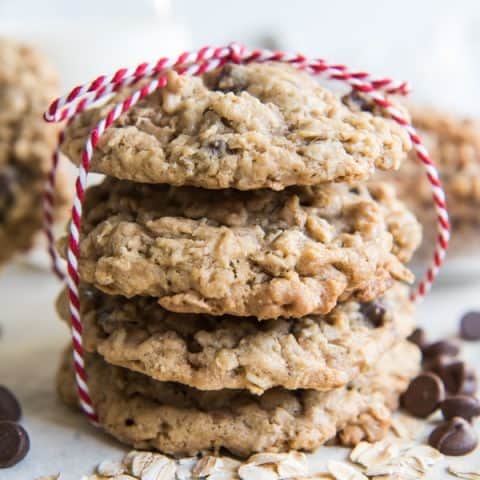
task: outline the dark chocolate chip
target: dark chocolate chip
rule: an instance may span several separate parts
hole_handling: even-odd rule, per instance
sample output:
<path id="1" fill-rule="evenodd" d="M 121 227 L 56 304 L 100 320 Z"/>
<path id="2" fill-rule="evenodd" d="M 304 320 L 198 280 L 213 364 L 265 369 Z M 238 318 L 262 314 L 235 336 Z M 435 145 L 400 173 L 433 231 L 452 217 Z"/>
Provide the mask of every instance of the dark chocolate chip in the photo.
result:
<path id="1" fill-rule="evenodd" d="M 355 90 L 354 90 L 348 94 L 343 96 L 342 99 L 343 103 L 351 109 L 351 110 L 358 111 L 358 110 L 363 111 L 373 112 L 374 108 L 373 102 L 369 101 L 366 97 Z"/>
<path id="2" fill-rule="evenodd" d="M 14 170 L 7 167 L 0 175 L 0 221 L 5 221 L 9 210 L 12 206 L 15 200 L 14 195 L 14 190 L 13 186 L 17 181 L 17 176 Z"/>
<path id="3" fill-rule="evenodd" d="M 429 444 L 445 455 L 452 456 L 457 456 L 464 455 L 472 451 L 476 448 L 478 441 L 477 436 L 472 426 L 465 420 L 459 417 L 455 417 L 442 423 L 431 432 L 429 439 Z"/>
<path id="4" fill-rule="evenodd" d="M 475 373 L 465 365 L 464 361 L 456 360 L 451 360 L 453 361 L 440 363 L 433 367 L 432 371 L 438 375 L 442 380 L 448 393 L 454 395 L 461 394 L 472 395 L 475 393 L 477 386 L 477 382 Z"/>
<path id="5" fill-rule="evenodd" d="M 451 364 L 458 361 L 457 359 L 444 355 L 438 355 L 438 356 L 431 358 L 424 359 L 422 366 L 423 370 L 433 372 L 438 374 L 438 371 L 443 367 Z"/>
<path id="6" fill-rule="evenodd" d="M 480 311 L 472 311 L 467 313 L 461 318 L 460 325 L 460 335 L 462 339 L 471 341 L 480 340 Z"/>
<path id="7" fill-rule="evenodd" d="M 13 421 L 18 421 L 21 417 L 21 409 L 20 405 L 18 401 L 11 391 L 4 386 L 0 385 L 0 421 L 6 420 Z"/>
<path id="8" fill-rule="evenodd" d="M 0 468 L 6 468 L 14 465 L 21 461 L 26 455 L 29 449 L 30 444 L 28 435 L 22 426 L 14 422 L 6 421 L 0 421 Z"/>
<path id="9" fill-rule="evenodd" d="M 247 89 L 248 86 L 246 80 L 235 74 L 236 70 L 232 65 L 226 65 L 221 71 L 217 79 L 217 83 L 214 87 L 215 90 L 219 90 L 225 93 L 231 92 L 237 94 Z"/>
<path id="10" fill-rule="evenodd" d="M 199 353 L 203 351 L 204 349 L 202 345 L 194 338 L 194 335 L 188 335 L 186 339 L 187 347 L 189 353 Z"/>
<path id="11" fill-rule="evenodd" d="M 424 358 L 431 358 L 435 357 L 439 355 L 456 356 L 459 352 L 459 348 L 457 344 L 450 340 L 441 340 L 430 344 L 426 346 L 422 350 Z"/>
<path id="12" fill-rule="evenodd" d="M 445 419 L 448 420 L 454 417 L 461 417 L 469 421 L 480 415 L 480 401 L 474 397 L 466 395 L 457 395 L 445 399 L 440 405 L 440 409 Z"/>
<path id="13" fill-rule="evenodd" d="M 416 345 L 421 349 L 422 349 L 428 344 L 427 339 L 425 331 L 421 328 L 416 328 L 408 338 L 408 340 Z"/>
<path id="14" fill-rule="evenodd" d="M 384 306 L 378 302 L 373 302 L 361 303 L 360 310 L 362 314 L 376 327 L 383 326 L 386 310 Z"/>
<path id="15" fill-rule="evenodd" d="M 224 156 L 227 152 L 227 144 L 224 140 L 220 139 L 215 139 L 217 140 L 210 141 L 207 146 L 209 153 L 213 156 L 219 157 Z"/>
<path id="16" fill-rule="evenodd" d="M 402 404 L 407 411 L 413 415 L 422 418 L 427 417 L 436 410 L 445 397 L 445 391 L 444 386 L 440 378 L 433 373 L 426 372 L 421 374 L 412 380 L 408 388 L 402 397 Z"/>
<path id="17" fill-rule="evenodd" d="M 447 392 L 454 395 L 461 392 L 465 377 L 465 363 L 462 361 L 455 361 L 438 368 L 436 373 L 438 374 L 444 383 Z"/>

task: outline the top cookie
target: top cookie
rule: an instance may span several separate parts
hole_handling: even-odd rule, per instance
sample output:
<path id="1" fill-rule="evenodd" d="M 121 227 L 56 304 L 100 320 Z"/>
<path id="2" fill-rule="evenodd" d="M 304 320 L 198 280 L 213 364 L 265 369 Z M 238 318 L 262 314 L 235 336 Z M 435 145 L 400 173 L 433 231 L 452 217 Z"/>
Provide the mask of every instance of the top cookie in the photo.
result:
<path id="1" fill-rule="evenodd" d="M 358 182 L 368 179 L 376 168 L 384 170 L 397 169 L 411 146 L 404 130 L 392 121 L 368 112 L 355 111 L 342 103 L 336 95 L 321 86 L 305 73 L 283 64 L 267 63 L 244 66 L 230 65 L 201 77 L 182 77 L 173 72 L 168 73 L 168 86 L 150 95 L 119 118 L 102 136 L 93 156 L 92 170 L 118 178 L 147 183 L 166 183 L 177 186 L 187 185 L 213 189 L 235 188 L 242 190 L 265 188 L 279 190 L 292 185 L 311 185 L 336 181 Z M 103 106 L 91 109 L 78 116 L 67 129 L 63 150 L 75 163 L 79 163 L 87 135 L 115 104 L 128 95 L 127 91 L 116 96 Z"/>

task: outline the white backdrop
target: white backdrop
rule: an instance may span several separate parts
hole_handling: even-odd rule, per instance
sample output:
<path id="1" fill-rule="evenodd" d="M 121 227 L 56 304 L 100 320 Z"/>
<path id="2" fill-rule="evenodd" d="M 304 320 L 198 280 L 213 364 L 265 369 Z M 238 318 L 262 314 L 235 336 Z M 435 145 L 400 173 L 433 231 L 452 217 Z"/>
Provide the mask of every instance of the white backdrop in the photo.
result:
<path id="1" fill-rule="evenodd" d="M 221 44 L 236 40 L 251 46 L 261 46 L 275 44 L 281 48 L 300 51 L 380 75 L 388 75 L 411 81 L 419 101 L 434 104 L 452 110 L 480 115 L 479 89 L 480 81 L 480 0 L 401 0 L 396 2 L 384 0 L 166 0 L 84 0 L 77 2 L 70 0 L 0 0 L 0 34 L 8 34 L 37 43 L 53 57 L 61 72 L 64 88 L 115 68 L 177 52 L 189 46 L 196 47 L 206 44 Z"/>
<path id="2" fill-rule="evenodd" d="M 388 75 L 411 81 L 417 98 L 425 102 L 434 103 L 445 108 L 480 115 L 479 89 L 480 83 L 480 0 L 404 0 L 398 1 L 358 0 L 243 0 L 234 2 L 225 0 L 178 0 L 173 3 L 174 14 L 191 30 L 193 42 L 197 45 L 213 42 L 222 43 L 233 39 L 256 46 L 270 36 L 275 38 L 280 47 L 304 52 L 310 55 L 322 56 L 330 61 L 343 63 L 381 75 Z"/>

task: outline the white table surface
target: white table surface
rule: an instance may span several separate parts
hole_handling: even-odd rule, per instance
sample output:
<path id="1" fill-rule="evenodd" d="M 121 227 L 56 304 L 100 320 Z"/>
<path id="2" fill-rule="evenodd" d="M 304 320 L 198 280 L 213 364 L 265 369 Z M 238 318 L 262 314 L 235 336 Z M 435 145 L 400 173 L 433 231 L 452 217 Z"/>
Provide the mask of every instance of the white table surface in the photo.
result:
<path id="1" fill-rule="evenodd" d="M 0 342 L 0 384 L 5 384 L 15 392 L 22 404 L 24 412 L 23 422 L 30 435 L 31 449 L 26 459 L 13 468 L 0 470 L 0 480 L 34 480 L 39 476 L 61 472 L 61 480 L 79 480 L 81 475 L 89 473 L 101 461 L 107 458 L 119 458 L 127 450 L 116 442 L 87 424 L 83 416 L 70 411 L 59 402 L 55 393 L 54 376 L 61 350 L 68 340 L 67 330 L 56 317 L 53 308 L 53 301 L 60 287 L 55 278 L 47 272 L 18 264 L 7 268 L 0 279 L 0 324 L 2 331 Z M 419 308 L 418 315 L 419 323 L 425 327 L 433 338 L 454 334 L 458 325 L 458 318 L 466 309 L 475 308 L 480 309 L 480 283 L 439 285 Z M 348 450 L 331 447 L 325 447 L 309 457 L 312 472 L 322 467 L 326 459 L 343 459 Z M 463 343 L 462 353 L 465 358 L 475 364 L 480 374 L 480 343 Z M 426 478 L 438 480 L 452 478 L 446 471 L 446 466 L 455 459 L 450 458 L 437 465 Z M 480 465 L 480 448 L 467 458 Z"/>

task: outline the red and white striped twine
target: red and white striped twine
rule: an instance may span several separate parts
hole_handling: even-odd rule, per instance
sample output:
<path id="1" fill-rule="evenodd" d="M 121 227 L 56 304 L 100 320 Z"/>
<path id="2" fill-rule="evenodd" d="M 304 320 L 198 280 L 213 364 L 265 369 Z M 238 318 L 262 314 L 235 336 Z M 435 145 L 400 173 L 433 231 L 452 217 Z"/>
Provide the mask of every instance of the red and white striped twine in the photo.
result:
<path id="1" fill-rule="evenodd" d="M 250 51 L 236 43 L 226 47 L 205 47 L 195 52 L 185 52 L 175 59 L 163 58 L 154 63 L 143 63 L 134 68 L 123 68 L 109 76 L 101 76 L 87 84 L 75 87 L 66 96 L 56 99 L 45 114 L 45 120 L 49 122 L 70 121 L 89 106 L 126 86 L 147 78 L 152 79 L 114 107 L 91 131 L 86 141 L 79 167 L 71 218 L 67 255 L 67 269 L 66 282 L 68 288 L 76 382 L 82 408 L 92 422 L 97 423 L 97 417 L 90 397 L 85 369 L 82 339 L 82 325 L 80 312 L 78 260 L 83 201 L 93 152 L 102 135 L 119 117 L 142 99 L 156 90 L 165 87 L 167 81 L 166 72 L 172 68 L 182 75 L 196 76 L 221 67 L 229 62 L 242 64 L 271 61 L 287 63 L 312 75 L 343 82 L 356 91 L 361 92 L 384 112 L 407 131 L 430 184 L 437 217 L 438 236 L 433 258 L 423 278 L 411 295 L 412 300 L 419 300 L 427 294 L 444 260 L 449 239 L 450 230 L 444 192 L 436 169 L 415 129 L 404 115 L 384 95 L 394 93 L 404 95 L 408 94 L 409 88 L 407 82 L 397 82 L 389 78 L 374 79 L 367 72 L 352 72 L 344 65 L 329 64 L 324 59 L 310 59 L 303 55 L 256 49 Z M 47 183 L 44 197 L 45 213 L 45 228 L 54 272 L 61 278 L 65 278 L 54 244 L 54 236 L 52 231 L 55 176 L 63 134 L 59 138 L 59 144 L 54 154 L 52 167 Z"/>

